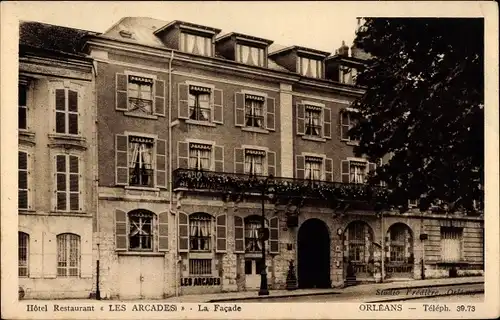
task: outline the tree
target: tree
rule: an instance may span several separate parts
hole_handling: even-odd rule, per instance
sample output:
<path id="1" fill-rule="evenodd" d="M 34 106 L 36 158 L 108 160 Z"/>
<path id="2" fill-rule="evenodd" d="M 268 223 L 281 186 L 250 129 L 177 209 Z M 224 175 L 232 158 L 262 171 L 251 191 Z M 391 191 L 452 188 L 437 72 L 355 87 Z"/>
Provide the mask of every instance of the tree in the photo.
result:
<path id="1" fill-rule="evenodd" d="M 349 132 L 350 136 L 360 141 L 354 150 L 357 156 L 366 155 L 371 159 L 390 158 L 369 178 L 369 183 L 375 185 L 384 180 L 391 192 L 390 205 L 407 208 L 408 199 L 420 200 L 420 209 L 425 210 L 438 199 L 452 211 L 459 209 L 472 210 L 474 200 L 481 202 L 483 195 L 482 187 L 484 179 L 484 145 L 483 19 L 459 18 L 374 18 L 366 20 L 357 33 L 355 45 L 371 55 L 364 70 L 358 74 L 357 84 L 366 88 L 366 93 L 353 103 L 359 111 L 356 123 Z"/>

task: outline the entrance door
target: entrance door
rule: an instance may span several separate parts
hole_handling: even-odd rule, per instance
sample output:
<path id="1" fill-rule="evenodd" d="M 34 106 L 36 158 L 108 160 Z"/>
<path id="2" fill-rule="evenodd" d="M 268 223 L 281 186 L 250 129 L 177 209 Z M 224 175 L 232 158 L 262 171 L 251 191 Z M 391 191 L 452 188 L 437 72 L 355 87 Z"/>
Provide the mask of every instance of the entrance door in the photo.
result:
<path id="1" fill-rule="evenodd" d="M 164 284 L 164 258 L 162 257 L 119 256 L 119 261 L 119 299 L 159 299 L 163 298 Z"/>
<path id="2" fill-rule="evenodd" d="M 245 261 L 245 285 L 247 290 L 255 290 L 260 288 L 260 283 L 261 279 L 260 272 L 261 271 L 260 267 L 260 263 L 261 259 L 259 258 L 246 258 Z"/>
<path id="3" fill-rule="evenodd" d="M 298 263 L 297 267 L 298 277 L 298 284 L 300 288 L 331 288 L 330 275 L 330 241 L 328 229 L 325 223 L 318 219 L 309 219 L 303 223 L 298 232 Z"/>

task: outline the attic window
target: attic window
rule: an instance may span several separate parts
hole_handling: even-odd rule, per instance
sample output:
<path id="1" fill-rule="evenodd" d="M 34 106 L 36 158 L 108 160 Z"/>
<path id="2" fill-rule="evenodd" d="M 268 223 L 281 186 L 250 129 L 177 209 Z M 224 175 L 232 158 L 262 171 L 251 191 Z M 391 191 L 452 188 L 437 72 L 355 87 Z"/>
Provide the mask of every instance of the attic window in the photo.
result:
<path id="1" fill-rule="evenodd" d="M 122 37 L 127 38 L 132 38 L 132 33 L 129 31 L 125 30 L 121 30 L 119 33 Z"/>

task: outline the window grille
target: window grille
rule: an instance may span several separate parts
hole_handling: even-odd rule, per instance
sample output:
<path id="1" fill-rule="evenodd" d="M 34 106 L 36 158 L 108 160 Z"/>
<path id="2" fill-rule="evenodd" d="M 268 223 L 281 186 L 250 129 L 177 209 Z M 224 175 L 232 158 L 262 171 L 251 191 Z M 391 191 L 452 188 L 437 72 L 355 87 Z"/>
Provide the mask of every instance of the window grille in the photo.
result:
<path id="1" fill-rule="evenodd" d="M 212 273 L 212 260 L 210 259 L 190 259 L 189 262 L 189 274 L 192 275 L 211 275 Z"/>
<path id="2" fill-rule="evenodd" d="M 70 234 L 61 234 L 57 236 L 57 276 L 68 277 L 75 277 L 79 276 L 80 266 L 80 238 L 78 235 Z"/>
<path id="3" fill-rule="evenodd" d="M 29 235 L 23 232 L 19 232 L 18 235 L 18 273 L 19 277 L 28 277 L 28 272 L 29 268 L 28 268 L 29 246 Z"/>

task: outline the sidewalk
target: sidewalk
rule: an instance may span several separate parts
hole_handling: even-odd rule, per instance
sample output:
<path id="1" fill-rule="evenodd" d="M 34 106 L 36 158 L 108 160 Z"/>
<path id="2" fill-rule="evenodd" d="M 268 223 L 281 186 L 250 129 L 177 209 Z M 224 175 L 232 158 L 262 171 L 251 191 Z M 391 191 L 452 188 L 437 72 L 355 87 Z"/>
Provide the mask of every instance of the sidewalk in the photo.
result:
<path id="1" fill-rule="evenodd" d="M 398 289 L 438 287 L 466 284 L 473 284 L 484 283 L 484 277 L 465 277 L 438 279 L 415 280 L 407 281 L 401 281 L 384 283 L 362 284 L 345 288 L 321 289 L 299 289 L 291 291 L 285 290 L 270 290 L 269 296 L 258 296 L 258 291 L 231 292 L 211 294 L 189 295 L 168 298 L 163 301 L 176 302 L 194 303 L 226 302 L 236 301 L 243 302 L 250 302 L 253 300 L 269 299 L 270 300 L 293 297 L 306 296 L 339 294 L 339 299 L 343 300 L 349 297 L 364 295 L 373 295 L 377 290 Z"/>

